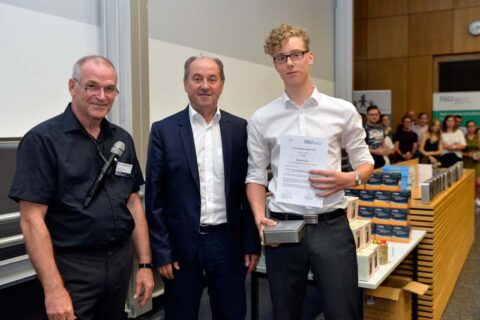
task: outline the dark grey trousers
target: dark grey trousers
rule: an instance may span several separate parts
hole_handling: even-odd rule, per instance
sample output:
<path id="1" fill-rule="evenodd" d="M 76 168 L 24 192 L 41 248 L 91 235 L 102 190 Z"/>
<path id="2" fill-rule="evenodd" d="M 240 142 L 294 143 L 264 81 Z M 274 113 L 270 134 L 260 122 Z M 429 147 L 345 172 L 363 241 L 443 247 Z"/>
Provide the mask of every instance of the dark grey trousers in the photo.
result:
<path id="1" fill-rule="evenodd" d="M 134 249 L 132 241 L 130 239 L 122 245 L 111 249 L 73 250 L 64 249 L 55 251 L 55 257 L 57 266 L 64 281 L 65 286 L 72 299 L 75 315 L 77 320 L 82 320 L 86 319 L 91 320 L 119 320 L 124 319 L 124 312 L 129 280 L 133 263 Z"/>
<path id="2" fill-rule="evenodd" d="M 360 319 L 358 279 L 356 253 L 354 239 L 346 216 L 341 217 L 314 225 L 306 225 L 303 240 L 298 244 L 283 244 L 276 248 L 266 246 L 265 250 L 267 270 L 275 320 L 301 320 L 302 310 L 307 284 L 307 276 L 310 269 L 313 274 L 315 284 L 319 291 L 326 320 L 355 320 Z"/>

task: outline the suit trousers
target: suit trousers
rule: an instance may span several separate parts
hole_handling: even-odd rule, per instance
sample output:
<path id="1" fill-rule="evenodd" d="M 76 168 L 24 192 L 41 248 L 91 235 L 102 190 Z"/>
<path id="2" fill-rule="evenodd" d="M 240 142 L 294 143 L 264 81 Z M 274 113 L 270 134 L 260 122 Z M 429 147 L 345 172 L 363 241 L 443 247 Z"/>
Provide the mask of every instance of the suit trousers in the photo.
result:
<path id="1" fill-rule="evenodd" d="M 127 241 L 117 246 L 103 249 L 94 248 L 90 249 L 55 249 L 55 258 L 59 271 L 64 281 L 65 286 L 71 297 L 75 314 L 77 320 L 124 320 L 125 304 L 133 262 L 134 250 L 132 240 L 128 239 Z"/>
<path id="2" fill-rule="evenodd" d="M 355 320 L 360 319 L 358 277 L 355 242 L 347 218 L 343 216 L 315 224 L 306 225 L 304 236 L 301 242 L 297 244 L 282 244 L 277 248 L 265 246 L 266 264 L 275 320 L 297 320 L 302 319 L 302 308 L 307 286 L 307 278 L 309 270 L 313 273 L 315 285 L 318 290 L 324 311 L 324 315 L 327 320 Z"/>
<path id="3" fill-rule="evenodd" d="M 245 319 L 246 313 L 245 279 L 246 275 L 246 269 L 243 259 L 233 255 L 231 240 L 227 225 L 219 230 L 206 234 L 200 234 L 196 244 L 197 250 L 197 255 L 191 266 L 180 266 L 180 270 L 174 270 L 174 280 L 169 280 L 164 278 L 166 303 L 165 314 L 167 320 L 190 320 L 197 319 L 203 289 L 207 285 L 212 313 L 212 319 L 233 320 Z"/>

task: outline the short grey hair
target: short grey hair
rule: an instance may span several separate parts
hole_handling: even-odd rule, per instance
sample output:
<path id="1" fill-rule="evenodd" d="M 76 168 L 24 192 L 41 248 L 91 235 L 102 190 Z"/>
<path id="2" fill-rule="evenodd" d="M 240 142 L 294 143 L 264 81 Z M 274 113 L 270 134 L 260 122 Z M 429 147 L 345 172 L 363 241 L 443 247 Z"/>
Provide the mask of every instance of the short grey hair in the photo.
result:
<path id="1" fill-rule="evenodd" d="M 224 69 L 223 62 L 219 59 L 214 57 L 204 56 L 191 56 L 185 61 L 184 66 L 184 76 L 183 80 L 186 81 L 188 78 L 189 74 L 189 70 L 191 63 L 197 59 L 202 58 L 207 58 L 213 60 L 217 65 L 219 69 L 220 73 L 220 80 L 225 81 Z"/>
<path id="2" fill-rule="evenodd" d="M 72 75 L 72 79 L 76 80 L 80 80 L 81 75 L 82 67 L 86 62 L 91 60 L 95 60 L 100 64 L 102 63 L 107 65 L 111 67 L 117 76 L 117 74 L 116 69 L 111 61 L 105 57 L 100 55 L 88 55 L 81 58 L 77 61 L 75 63 L 73 67 Z"/>

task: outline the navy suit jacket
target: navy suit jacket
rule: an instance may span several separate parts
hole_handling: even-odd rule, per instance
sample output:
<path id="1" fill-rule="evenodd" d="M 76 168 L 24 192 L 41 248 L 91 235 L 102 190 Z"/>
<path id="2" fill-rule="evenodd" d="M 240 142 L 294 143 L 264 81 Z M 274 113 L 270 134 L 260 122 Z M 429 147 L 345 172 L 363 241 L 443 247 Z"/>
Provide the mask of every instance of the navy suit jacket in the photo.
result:
<path id="1" fill-rule="evenodd" d="M 159 267 L 179 260 L 180 267 L 188 267 L 195 257 L 200 219 L 201 202 L 198 167 L 188 107 L 182 111 L 153 124 L 151 130 L 148 151 L 145 200 L 154 267 Z M 228 230 L 231 238 L 234 255 L 240 259 L 246 254 L 260 254 L 260 244 L 258 232 L 246 196 L 245 180 L 247 172 L 247 158 L 248 160 L 246 121 L 229 113 L 221 111 L 220 129 L 222 141 Z"/>

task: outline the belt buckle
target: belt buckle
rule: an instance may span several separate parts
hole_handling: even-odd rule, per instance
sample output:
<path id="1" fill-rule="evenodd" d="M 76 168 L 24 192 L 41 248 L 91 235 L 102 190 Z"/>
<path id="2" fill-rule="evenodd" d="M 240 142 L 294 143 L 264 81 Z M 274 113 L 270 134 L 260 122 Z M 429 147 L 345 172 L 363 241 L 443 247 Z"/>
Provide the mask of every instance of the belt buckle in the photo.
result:
<path id="1" fill-rule="evenodd" d="M 318 215 L 316 214 L 306 214 L 308 215 L 304 215 L 304 220 L 305 224 L 318 224 Z"/>

